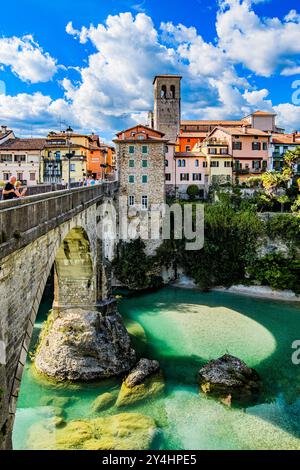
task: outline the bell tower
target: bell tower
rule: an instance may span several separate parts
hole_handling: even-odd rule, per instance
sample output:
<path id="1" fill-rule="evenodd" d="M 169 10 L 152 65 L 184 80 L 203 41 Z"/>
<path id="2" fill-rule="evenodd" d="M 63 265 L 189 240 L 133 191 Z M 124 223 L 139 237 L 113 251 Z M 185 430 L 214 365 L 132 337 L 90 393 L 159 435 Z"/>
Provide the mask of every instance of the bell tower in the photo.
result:
<path id="1" fill-rule="evenodd" d="M 181 114 L 181 81 L 182 77 L 178 75 L 161 75 L 155 77 L 153 84 L 154 84 L 154 129 L 164 133 L 166 139 L 175 144 L 180 130 Z"/>

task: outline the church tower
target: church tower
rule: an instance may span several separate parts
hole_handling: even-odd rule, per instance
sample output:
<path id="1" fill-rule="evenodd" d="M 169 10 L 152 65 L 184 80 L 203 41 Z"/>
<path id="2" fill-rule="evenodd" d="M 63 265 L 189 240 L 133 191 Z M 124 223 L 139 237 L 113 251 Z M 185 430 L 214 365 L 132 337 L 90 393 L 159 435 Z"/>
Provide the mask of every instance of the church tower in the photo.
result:
<path id="1" fill-rule="evenodd" d="M 153 84 L 154 84 L 154 129 L 164 133 L 166 139 L 175 144 L 180 130 L 181 114 L 181 81 L 182 77 L 177 75 L 161 75 L 155 77 Z"/>

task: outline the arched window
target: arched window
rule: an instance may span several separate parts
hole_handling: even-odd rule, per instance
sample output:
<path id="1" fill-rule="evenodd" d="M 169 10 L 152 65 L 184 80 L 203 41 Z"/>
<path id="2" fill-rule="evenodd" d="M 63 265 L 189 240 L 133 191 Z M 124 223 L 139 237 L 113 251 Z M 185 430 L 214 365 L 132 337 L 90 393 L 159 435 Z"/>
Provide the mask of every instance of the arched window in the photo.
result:
<path id="1" fill-rule="evenodd" d="M 162 85 L 161 94 L 161 98 L 166 98 L 167 94 L 167 89 L 166 85 Z"/>
<path id="2" fill-rule="evenodd" d="M 176 94 L 175 89 L 175 85 L 171 85 L 170 89 L 171 93 L 171 98 L 174 99 L 175 99 L 175 95 L 176 97 L 175 92 Z"/>
<path id="3" fill-rule="evenodd" d="M 183 166 L 180 164 L 182 163 L 180 159 L 178 161 L 178 167 L 179 167 Z"/>
<path id="4" fill-rule="evenodd" d="M 186 161 L 184 160 L 182 160 L 182 167 L 185 167 L 186 165 Z"/>

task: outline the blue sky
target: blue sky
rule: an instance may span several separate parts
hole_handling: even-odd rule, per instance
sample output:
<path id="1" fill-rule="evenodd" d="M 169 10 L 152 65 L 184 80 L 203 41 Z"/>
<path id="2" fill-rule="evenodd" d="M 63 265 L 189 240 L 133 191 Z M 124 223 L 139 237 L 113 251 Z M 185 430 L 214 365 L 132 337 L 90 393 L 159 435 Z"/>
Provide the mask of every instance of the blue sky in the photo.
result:
<path id="1" fill-rule="evenodd" d="M 147 112 L 152 106 L 152 76 L 161 73 L 179 73 L 183 75 L 183 117 L 196 119 L 238 118 L 256 109 L 274 110 L 278 115 L 278 122 L 289 130 L 300 128 L 300 103 L 291 98 L 300 76 L 300 9 L 298 0 L 223 0 L 216 1 L 192 0 L 177 2 L 169 0 L 59 0 L 46 1 L 34 0 L 10 0 L 9 5 L 10 14 L 0 17 L 0 123 L 10 125 L 20 135 L 40 135 L 69 123 L 78 130 L 97 132 L 109 141 L 115 132 L 136 122 L 145 122 Z"/>

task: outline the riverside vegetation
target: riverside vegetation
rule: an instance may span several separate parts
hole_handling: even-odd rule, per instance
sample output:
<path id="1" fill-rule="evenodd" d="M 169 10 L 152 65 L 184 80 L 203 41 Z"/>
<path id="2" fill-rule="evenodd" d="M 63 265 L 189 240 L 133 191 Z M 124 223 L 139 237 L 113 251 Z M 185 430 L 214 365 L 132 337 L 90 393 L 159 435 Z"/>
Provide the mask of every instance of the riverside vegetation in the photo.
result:
<path id="1" fill-rule="evenodd" d="M 198 286 L 204 290 L 219 286 L 229 287 L 237 283 L 266 285 L 274 289 L 290 289 L 300 294 L 300 179 L 297 178 L 295 169 L 300 159 L 300 146 L 295 151 L 286 153 L 284 166 L 281 172 L 273 171 L 266 172 L 260 177 L 250 178 L 240 186 L 238 179 L 234 185 L 212 186 L 208 201 L 205 205 L 205 238 L 204 249 L 197 251 L 185 251 L 185 241 L 172 239 L 164 241 L 153 258 L 145 255 L 143 242 L 139 240 L 120 244 L 114 267 L 117 278 L 126 286 L 134 290 L 158 287 L 162 280 L 159 276 L 164 268 L 172 268 L 175 274 L 180 267 L 188 276 L 194 279 Z M 191 186 L 187 192 L 191 201 L 195 200 L 197 193 L 195 187 Z M 252 188 L 248 197 L 242 188 Z M 263 213 L 268 211 L 267 218 Z"/>

